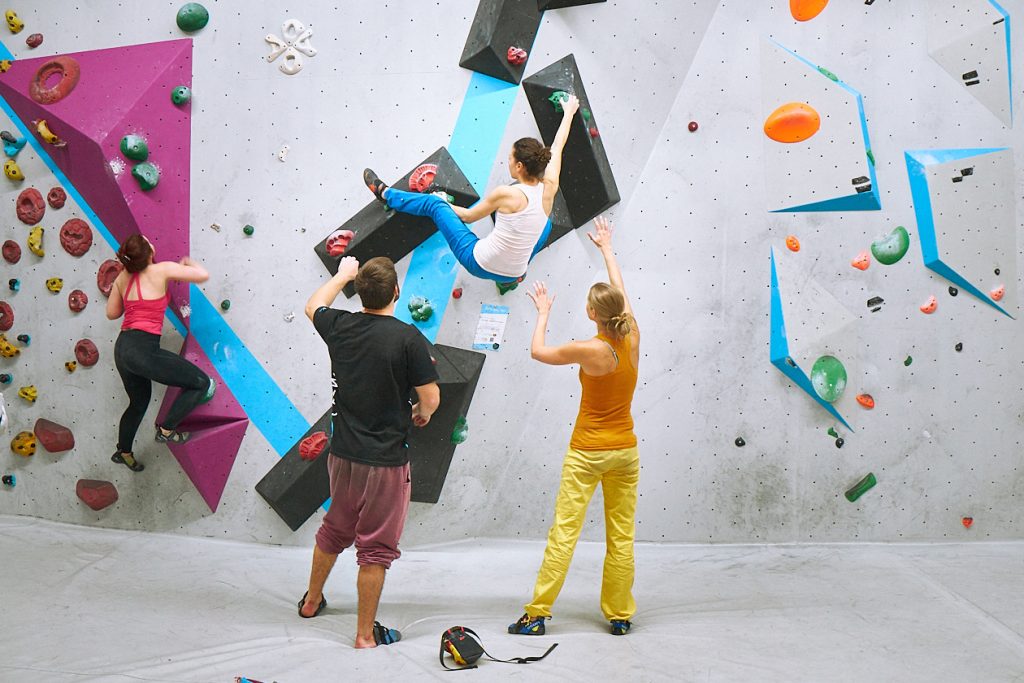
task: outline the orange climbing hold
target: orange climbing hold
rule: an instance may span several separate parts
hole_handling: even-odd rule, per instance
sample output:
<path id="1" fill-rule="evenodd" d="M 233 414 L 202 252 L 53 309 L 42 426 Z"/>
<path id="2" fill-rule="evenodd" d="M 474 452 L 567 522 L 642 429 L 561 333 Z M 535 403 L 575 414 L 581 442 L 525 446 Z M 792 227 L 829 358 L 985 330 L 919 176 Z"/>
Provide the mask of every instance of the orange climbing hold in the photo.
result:
<path id="1" fill-rule="evenodd" d="M 795 20 L 803 22 L 813 19 L 821 13 L 827 5 L 829 0 L 790 0 L 790 8 L 791 14 Z"/>
<path id="2" fill-rule="evenodd" d="M 869 394 L 861 394 L 856 397 L 857 402 L 863 407 L 870 410 L 874 408 L 875 404 L 873 397 Z"/>
<path id="3" fill-rule="evenodd" d="M 803 141 L 814 135 L 820 129 L 820 116 L 816 110 L 807 103 L 797 102 L 791 102 L 783 105 L 774 110 L 764 122 L 764 133 L 773 140 L 782 143 L 794 143 Z"/>
<path id="4" fill-rule="evenodd" d="M 937 300 L 935 296 L 930 296 L 928 300 L 923 304 L 920 307 L 921 312 L 927 314 L 932 314 L 937 308 Z"/>
<path id="5" fill-rule="evenodd" d="M 795 252 L 799 252 L 800 248 L 800 243 L 797 237 L 793 235 L 788 235 L 785 241 L 786 246 L 790 251 Z"/>
<path id="6" fill-rule="evenodd" d="M 990 291 L 990 296 L 992 300 L 997 302 L 1002 300 L 1005 294 L 1005 285 L 1000 285 Z"/>
<path id="7" fill-rule="evenodd" d="M 966 516 L 962 518 L 962 523 L 965 528 L 969 528 L 972 526 L 973 522 L 973 517 L 967 516 Z"/>
<path id="8" fill-rule="evenodd" d="M 868 269 L 870 265 L 870 253 L 867 251 L 862 251 L 851 261 L 851 265 L 858 270 L 864 271 Z"/>

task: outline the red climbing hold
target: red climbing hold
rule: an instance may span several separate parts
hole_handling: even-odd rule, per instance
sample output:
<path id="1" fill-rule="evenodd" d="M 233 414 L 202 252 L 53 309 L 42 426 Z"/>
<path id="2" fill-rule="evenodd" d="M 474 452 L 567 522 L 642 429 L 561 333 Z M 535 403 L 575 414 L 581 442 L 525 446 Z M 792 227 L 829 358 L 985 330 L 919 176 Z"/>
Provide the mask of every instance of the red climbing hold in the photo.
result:
<path id="1" fill-rule="evenodd" d="M 459 288 L 454 288 L 452 292 L 452 297 L 455 299 L 459 299 L 462 297 L 463 293 L 463 288 L 461 287 L 457 287 Z"/>
<path id="2" fill-rule="evenodd" d="M 98 362 L 99 356 L 98 350 L 95 344 L 90 339 L 81 339 L 75 344 L 74 351 L 77 360 L 83 367 L 90 367 L 94 365 Z"/>
<path id="3" fill-rule="evenodd" d="M 438 168 L 437 164 L 422 164 L 415 169 L 410 176 L 409 185 L 411 191 L 421 193 L 426 192 L 435 178 Z"/>
<path id="4" fill-rule="evenodd" d="M 514 46 L 510 46 L 507 51 L 507 61 L 511 64 L 517 66 L 524 64 L 527 60 L 528 54 L 526 50 Z"/>
<path id="5" fill-rule="evenodd" d="M 873 397 L 869 394 L 861 394 L 856 396 L 856 399 L 859 404 L 866 409 L 872 409 L 876 406 Z"/>
<path id="6" fill-rule="evenodd" d="M 934 313 L 937 308 L 937 300 L 935 296 L 930 296 L 926 302 L 920 306 L 920 311 L 926 314 L 930 314 Z"/>
<path id="7" fill-rule="evenodd" d="M 589 133 L 591 138 L 595 138 L 599 137 L 599 132 L 597 128 L 595 127 L 590 127 L 589 129 Z"/>
<path id="8" fill-rule="evenodd" d="M 86 253 L 92 245 L 93 237 L 90 226 L 83 220 L 79 218 L 72 218 L 65 222 L 60 231 L 59 236 L 62 247 L 71 255 L 78 257 Z"/>
<path id="9" fill-rule="evenodd" d="M 81 289 L 76 289 L 69 293 L 68 302 L 69 308 L 74 312 L 80 312 L 85 309 L 88 303 L 88 297 Z"/>
<path id="10" fill-rule="evenodd" d="M 74 447 L 75 443 L 73 434 L 69 428 L 54 422 L 41 418 L 36 421 L 33 432 L 44 449 L 52 454 L 70 450 Z"/>
<path id="11" fill-rule="evenodd" d="M 325 431 L 318 431 L 302 439 L 299 446 L 299 455 L 303 460 L 312 461 L 319 457 L 326 447 L 328 443 L 328 437 Z"/>
<path id="12" fill-rule="evenodd" d="M 973 522 L 973 517 L 967 516 L 966 516 L 962 518 L 962 523 L 965 528 L 969 528 L 972 526 Z"/>
<path id="13" fill-rule="evenodd" d="M 80 65 L 73 57 L 65 56 L 58 56 L 42 64 L 37 71 L 30 85 L 29 93 L 31 98 L 37 103 L 46 105 L 58 102 L 69 94 L 78 83 L 80 76 Z M 43 36 L 39 36 L 41 42 Z"/>
<path id="14" fill-rule="evenodd" d="M 332 233 L 326 240 L 326 246 L 328 253 L 331 257 L 338 257 L 343 255 L 353 237 L 354 239 L 355 232 L 345 229 L 339 229 Z"/>
<path id="15" fill-rule="evenodd" d="M 26 40 L 27 47 L 34 49 L 43 43 L 43 35 L 39 33 L 35 33 L 28 36 Z"/>
<path id="16" fill-rule="evenodd" d="M 2 253 L 4 260 L 12 264 L 17 264 L 21 257 L 21 249 L 19 244 L 12 240 L 6 240 L 2 246 Z"/>
<path id="17" fill-rule="evenodd" d="M 47 201 L 51 208 L 56 209 L 60 209 L 65 205 L 67 197 L 66 192 L 60 187 L 55 187 L 50 189 L 47 195 Z"/>
<path id="18" fill-rule="evenodd" d="M 1004 298 L 1005 294 L 1005 285 L 1000 285 L 990 290 L 990 296 L 993 301 L 999 302 Z"/>
<path id="19" fill-rule="evenodd" d="M 108 259 L 99 266 L 97 277 L 97 284 L 99 289 L 104 296 L 109 296 L 114 282 L 123 269 L 123 265 L 118 260 Z"/>
<path id="20" fill-rule="evenodd" d="M 785 242 L 786 246 L 790 251 L 795 252 L 800 252 L 800 243 L 798 238 L 794 235 L 790 235 L 786 237 Z"/>
<path id="21" fill-rule="evenodd" d="M 862 271 L 866 270 L 870 265 L 870 253 L 867 251 L 862 251 L 851 261 L 851 265 L 855 268 Z"/>
<path id="22" fill-rule="evenodd" d="M 100 511 L 118 501 L 118 494 L 116 489 L 112 483 L 107 481 L 86 479 L 79 479 L 76 485 L 76 494 L 87 506 L 96 511 Z"/>
<path id="23" fill-rule="evenodd" d="M 12 307 L 6 302 L 0 300 L 0 332 L 5 332 L 12 329 L 14 322 L 14 313 Z"/>
<path id="24" fill-rule="evenodd" d="M 46 205 L 40 192 L 35 188 L 29 188 L 22 191 L 18 196 L 16 203 L 16 213 L 19 220 L 27 225 L 34 226 L 39 224 L 42 219 L 45 212 Z"/>
<path id="25" fill-rule="evenodd" d="M 690 133 L 695 132 L 698 130 L 698 123 L 695 121 L 690 121 L 688 125 L 688 129 Z"/>

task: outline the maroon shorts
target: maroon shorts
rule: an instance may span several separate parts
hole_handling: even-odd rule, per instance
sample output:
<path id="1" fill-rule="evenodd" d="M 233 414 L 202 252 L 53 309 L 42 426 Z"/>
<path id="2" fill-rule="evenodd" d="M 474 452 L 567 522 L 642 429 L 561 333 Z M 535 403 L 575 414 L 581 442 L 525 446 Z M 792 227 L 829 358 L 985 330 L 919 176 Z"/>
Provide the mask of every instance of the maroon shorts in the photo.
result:
<path id="1" fill-rule="evenodd" d="M 336 554 L 355 544 L 358 565 L 382 565 L 387 568 L 401 555 L 398 546 L 408 512 L 411 489 L 409 464 L 393 467 L 373 466 L 358 463 L 329 454 L 327 463 L 330 477 L 331 504 L 316 535 L 316 544 L 325 553 Z"/>

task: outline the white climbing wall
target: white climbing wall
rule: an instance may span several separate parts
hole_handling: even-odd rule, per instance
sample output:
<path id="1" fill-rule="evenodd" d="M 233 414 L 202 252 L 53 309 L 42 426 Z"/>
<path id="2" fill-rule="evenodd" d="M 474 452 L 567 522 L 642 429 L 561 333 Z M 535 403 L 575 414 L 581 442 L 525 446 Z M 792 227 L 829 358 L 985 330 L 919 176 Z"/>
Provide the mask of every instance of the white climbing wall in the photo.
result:
<path id="1" fill-rule="evenodd" d="M 648 3 L 610 2 L 547 13 L 526 69 L 529 75 L 572 51 L 579 65 L 622 196 L 614 211 L 619 256 L 643 332 L 641 377 L 633 411 L 643 460 L 637 538 L 650 541 L 877 541 L 1020 538 L 1024 530 L 1019 487 L 1024 417 L 1024 335 L 1016 322 L 969 295 L 949 296 L 948 282 L 923 267 L 904 150 L 1007 147 L 1015 197 L 1007 201 L 1004 184 L 990 184 L 999 230 L 964 224 L 964 241 L 1010 260 L 1007 300 L 1016 301 L 1018 249 L 998 242 L 1022 224 L 1022 138 L 929 57 L 929 22 L 951 2 L 832 2 L 818 18 L 800 25 L 790 18 L 787 1 L 702 0 Z M 202 288 L 210 302 L 233 301 L 225 320 L 310 423 L 331 400 L 327 352 L 301 311 L 306 298 L 327 276 L 311 247 L 369 201 L 359 173 L 368 164 L 386 178 L 396 178 L 450 138 L 471 75 L 457 65 L 476 1 L 359 3 L 208 0 L 211 24 L 193 36 L 191 252 L 214 274 Z M 100 238 L 81 260 L 66 255 L 55 240 L 59 224 L 47 223 L 47 257 L 28 256 L 12 204 L 20 188 L 0 177 L 3 239 L 17 238 L 26 253 L 18 267 L 1 263 L 3 279 L 21 278 L 20 293 L 0 292 L 33 342 L 17 361 L 0 361 L 16 378 L 4 391 L 10 422 L 5 441 L 43 416 L 74 426 L 77 448 L 59 457 L 40 451 L 31 460 L 0 452 L 0 471 L 17 473 L 18 486 L 0 491 L 0 511 L 74 523 L 300 545 L 311 544 L 317 518 L 293 534 L 252 488 L 279 458 L 259 429 L 250 425 L 217 513 L 212 515 L 167 449 L 149 441 L 161 390 L 139 436 L 140 475 L 109 463 L 118 417 L 126 401 L 111 360 L 117 324 L 105 321 L 94 271 L 112 252 Z M 546 531 L 579 393 L 573 369 L 542 366 L 528 358 L 534 311 L 522 288 L 506 296 L 462 273 L 463 298 L 449 305 L 437 342 L 469 349 L 482 302 L 508 305 L 511 312 L 501 349 L 489 353 L 469 416 L 470 438 L 458 448 L 439 504 L 413 504 L 405 539 L 410 543 L 478 536 L 542 539 Z M 772 40 L 836 74 L 863 95 L 882 210 L 774 215 L 767 210 L 792 205 L 762 130 L 766 103 L 779 80 L 765 81 L 761 44 Z M 791 332 L 831 325 L 833 299 L 854 315 L 830 343 L 851 374 L 840 410 L 853 427 L 840 450 L 826 432 L 836 421 L 769 364 L 769 254 L 772 247 L 826 291 L 786 319 Z M 28 28 L 0 38 L 19 58 L 181 38 L 173 20 L 179 2 L 98 3 L 13 3 Z M 593 333 L 583 309 L 587 287 L 602 276 L 600 260 L 581 228 L 538 256 L 529 272 L 557 293 L 548 339 L 559 342 Z M 824 98 L 814 152 L 800 157 L 799 178 L 851 181 L 845 158 L 863 159 L 858 135 L 827 138 L 830 120 L 849 128 L 849 111 Z M 270 49 L 264 39 L 293 17 L 312 29 L 315 54 L 291 77 L 263 59 Z M 911 232 L 911 250 L 897 265 L 854 270 L 849 260 L 899 224 Z M 522 92 L 518 94 L 489 185 L 507 180 L 506 149 L 515 138 L 537 132 Z M 72 493 L 79 477 L 114 480 L 122 499 L 100 514 L 84 508 Z M 84 335 L 100 346 L 101 364 L 66 375 L 73 340 Z M 18 157 L 29 183 L 45 191 L 55 182 L 30 148 Z M 870 471 L 879 485 L 852 505 L 842 492 Z M 78 286 L 90 295 L 89 309 L 75 317 L 66 310 L 66 294 Z M 600 507 L 594 506 L 584 538 L 603 539 Z M 41 390 L 35 406 L 15 397 L 28 378 Z M 48 276 L 63 276 L 66 289 L 55 298 L 42 284 Z M 937 313 L 925 316 L 917 308 L 930 294 L 939 298 Z M 878 406 L 868 413 L 851 399 L 871 392 Z M 37 50 L 26 49 L 23 36 L 38 31 L 46 38 Z M 1024 17 L 1024 2 L 1001 2 L 1011 17 Z M 794 197 L 818 196 L 810 185 L 786 189 Z M 799 254 L 784 251 L 789 233 L 803 243 Z M 1016 34 L 1013 74 L 1024 73 Z M 886 300 L 875 314 L 864 305 L 874 295 Z M 177 351 L 181 339 L 170 331 L 164 345 Z M 76 215 L 72 201 L 58 215 Z M 778 104 L 799 98 L 779 92 Z"/>

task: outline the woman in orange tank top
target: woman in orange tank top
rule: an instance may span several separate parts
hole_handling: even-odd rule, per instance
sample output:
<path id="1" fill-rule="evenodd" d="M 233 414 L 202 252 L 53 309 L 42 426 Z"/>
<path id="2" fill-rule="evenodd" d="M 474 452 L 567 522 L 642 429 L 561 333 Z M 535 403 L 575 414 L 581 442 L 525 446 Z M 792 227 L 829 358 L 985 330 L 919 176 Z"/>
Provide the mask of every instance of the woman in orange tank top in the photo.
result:
<path id="1" fill-rule="evenodd" d="M 531 295 L 539 314 L 531 345 L 531 357 L 545 364 L 561 365 L 578 363 L 582 393 L 579 412 L 564 462 L 553 522 L 531 602 L 525 606 L 525 614 L 507 629 L 511 634 L 542 635 L 553 604 L 563 584 L 586 514 L 586 510 L 598 483 L 603 489 L 607 543 L 600 606 L 614 636 L 628 633 L 636 607 L 633 597 L 635 516 L 639 470 L 639 457 L 630 408 L 637 380 L 640 332 L 626 295 L 622 276 L 611 245 L 612 225 L 600 216 L 595 222 L 596 230 L 587 235 L 602 253 L 610 282 L 593 284 L 588 295 L 586 314 L 596 324 L 597 335 L 590 339 L 551 347 L 545 343 L 545 330 L 554 296 L 548 294 L 545 283 L 536 283 Z"/>

